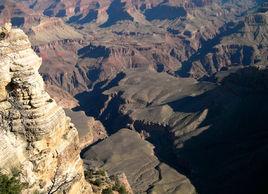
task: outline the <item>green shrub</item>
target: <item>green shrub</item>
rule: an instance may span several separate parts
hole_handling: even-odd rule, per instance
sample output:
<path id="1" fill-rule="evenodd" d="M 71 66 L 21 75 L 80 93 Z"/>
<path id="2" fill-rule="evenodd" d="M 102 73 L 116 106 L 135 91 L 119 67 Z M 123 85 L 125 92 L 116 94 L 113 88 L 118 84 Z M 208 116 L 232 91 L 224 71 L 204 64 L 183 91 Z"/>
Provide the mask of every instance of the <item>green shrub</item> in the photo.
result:
<path id="1" fill-rule="evenodd" d="M 103 190 L 102 189 L 102 194 L 113 194 L 113 190 L 111 188 L 107 188 Z"/>
<path id="2" fill-rule="evenodd" d="M 127 190 L 126 190 L 125 186 L 121 185 L 118 191 L 120 194 L 128 194 Z"/>
<path id="3" fill-rule="evenodd" d="M 103 183 L 102 182 L 100 179 L 96 179 L 94 182 L 94 185 L 99 186 Z"/>
<path id="4" fill-rule="evenodd" d="M 20 182 L 18 178 L 18 173 L 13 174 L 12 176 L 8 176 L 1 173 L 0 174 L 0 194 L 20 194 L 22 190 L 23 186 Z"/>
<path id="5" fill-rule="evenodd" d="M 103 176 L 106 176 L 106 174 L 105 170 L 99 170 L 98 173 L 99 174 Z"/>
<path id="6" fill-rule="evenodd" d="M 128 194 L 127 190 L 126 190 L 125 186 L 121 185 L 117 182 L 113 187 L 112 189 L 115 191 L 119 192 L 121 194 Z"/>
<path id="7" fill-rule="evenodd" d="M 84 174 L 86 179 L 92 179 L 93 178 L 93 174 L 92 171 L 88 170 L 90 171 L 85 171 Z"/>
<path id="8" fill-rule="evenodd" d="M 32 193 L 35 194 L 42 194 L 38 191 L 36 190 Z"/>

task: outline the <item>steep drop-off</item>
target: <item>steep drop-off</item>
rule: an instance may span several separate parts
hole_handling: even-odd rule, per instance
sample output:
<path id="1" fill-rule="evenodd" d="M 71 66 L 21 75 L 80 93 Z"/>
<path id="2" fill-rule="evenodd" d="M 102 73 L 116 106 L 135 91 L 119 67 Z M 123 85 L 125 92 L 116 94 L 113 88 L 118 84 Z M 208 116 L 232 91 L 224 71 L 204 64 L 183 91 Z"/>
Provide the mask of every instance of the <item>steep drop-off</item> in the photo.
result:
<path id="1" fill-rule="evenodd" d="M 78 96 L 81 105 L 88 114 L 98 116 L 110 133 L 117 134 L 120 128 L 125 127 L 138 131 L 143 137 L 154 145 L 156 154 L 160 160 L 166 163 L 188 177 L 196 188 L 198 193 L 204 194 L 247 193 L 264 193 L 268 190 L 264 183 L 267 179 L 267 144 L 268 140 L 266 122 L 268 113 L 267 94 L 267 84 L 268 72 L 264 65 L 257 67 L 248 67 L 243 69 L 233 68 L 227 71 L 223 71 L 215 75 L 214 82 L 198 82 L 190 78 L 175 78 L 165 73 L 159 73 L 147 70 L 126 71 L 115 78 L 112 82 L 101 87 L 96 85 L 94 95 L 83 94 Z M 96 106 L 97 112 L 88 102 L 98 98 L 101 102 Z"/>
<path id="2" fill-rule="evenodd" d="M 5 24 L 5 26 L 1 27 L 0 52 L 0 121 L 0 168 L 6 173 L 10 172 L 12 168 L 16 168 L 20 170 L 20 178 L 23 183 L 27 183 L 24 193 L 34 193 L 35 191 L 49 193 L 92 193 L 91 186 L 84 180 L 83 163 L 79 156 L 80 152 L 78 133 L 76 129 L 64 112 L 46 92 L 44 89 L 44 82 L 38 72 L 42 60 L 33 52 L 30 42 L 22 30 L 16 29 L 12 29 L 10 24 Z"/>

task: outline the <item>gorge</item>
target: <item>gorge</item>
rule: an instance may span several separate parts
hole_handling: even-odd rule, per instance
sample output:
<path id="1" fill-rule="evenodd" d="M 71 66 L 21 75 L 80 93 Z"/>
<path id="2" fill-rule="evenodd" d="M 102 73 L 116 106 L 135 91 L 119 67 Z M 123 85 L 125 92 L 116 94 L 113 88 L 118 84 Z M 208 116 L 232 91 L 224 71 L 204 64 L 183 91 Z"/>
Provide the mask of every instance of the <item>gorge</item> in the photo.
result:
<path id="1" fill-rule="evenodd" d="M 20 180 L 28 184 L 23 193 L 33 193 L 37 191 L 41 193 L 111 193 L 184 194 L 266 194 L 268 190 L 267 185 L 268 140 L 266 123 L 268 110 L 267 98 L 268 80 L 267 60 L 268 56 L 268 3 L 264 0 L 169 0 L 165 1 L 159 0 L 98 0 L 85 1 L 81 0 L 0 0 L 0 143 L 0 172 L 9 175 L 14 167 L 20 170 Z"/>

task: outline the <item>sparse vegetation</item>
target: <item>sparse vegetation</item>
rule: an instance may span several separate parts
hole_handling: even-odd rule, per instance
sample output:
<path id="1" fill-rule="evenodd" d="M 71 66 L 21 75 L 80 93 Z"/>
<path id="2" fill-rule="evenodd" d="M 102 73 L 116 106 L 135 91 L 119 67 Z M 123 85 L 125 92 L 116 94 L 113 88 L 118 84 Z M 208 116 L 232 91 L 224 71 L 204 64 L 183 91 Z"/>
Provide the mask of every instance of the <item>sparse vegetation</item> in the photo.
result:
<path id="1" fill-rule="evenodd" d="M 91 170 L 87 170 L 89 171 L 85 171 L 84 174 L 86 179 L 88 180 L 93 178 L 93 174 Z"/>
<path id="2" fill-rule="evenodd" d="M 99 170 L 98 173 L 99 174 L 102 176 L 106 176 L 106 171 L 104 170 Z"/>
<path id="3" fill-rule="evenodd" d="M 103 183 L 102 182 L 101 179 L 96 179 L 93 183 L 94 185 L 99 186 Z"/>
<path id="4" fill-rule="evenodd" d="M 97 191 L 95 192 L 100 192 L 103 194 L 113 194 L 113 191 L 117 191 L 120 194 L 128 194 L 128 193 L 124 185 L 122 185 L 118 179 L 118 177 L 114 175 L 110 176 L 108 174 L 104 169 L 89 169 L 84 172 L 87 181 L 92 184 L 93 190 Z"/>
<path id="5" fill-rule="evenodd" d="M 121 185 L 118 191 L 120 194 L 128 194 L 127 190 L 126 190 L 125 186 Z"/>
<path id="6" fill-rule="evenodd" d="M 103 190 L 102 189 L 102 194 L 113 194 L 113 190 L 111 188 L 107 188 Z"/>
<path id="7" fill-rule="evenodd" d="M 128 194 L 127 190 L 126 190 L 125 186 L 122 185 L 117 182 L 116 182 L 112 189 L 115 191 L 119 192 L 121 194 Z"/>
<path id="8" fill-rule="evenodd" d="M 23 184 L 19 181 L 18 175 L 19 177 L 19 173 L 18 171 L 14 171 L 12 175 L 10 176 L 0 173 L 0 194 L 20 194 L 23 188 Z"/>
<path id="9" fill-rule="evenodd" d="M 92 179 L 94 177 L 99 176 L 102 177 L 100 176 L 105 177 L 107 176 L 107 174 L 105 170 L 100 170 L 94 171 L 91 169 L 88 170 L 84 172 L 86 179 Z"/>

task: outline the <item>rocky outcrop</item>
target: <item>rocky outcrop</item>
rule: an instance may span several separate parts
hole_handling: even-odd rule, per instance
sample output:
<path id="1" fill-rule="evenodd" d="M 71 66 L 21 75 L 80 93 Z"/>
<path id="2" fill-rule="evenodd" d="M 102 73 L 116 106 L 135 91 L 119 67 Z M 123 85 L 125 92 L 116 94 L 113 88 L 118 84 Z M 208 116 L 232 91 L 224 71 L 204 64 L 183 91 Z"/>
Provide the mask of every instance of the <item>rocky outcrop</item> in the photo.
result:
<path id="1" fill-rule="evenodd" d="M 0 168 L 7 172 L 14 168 L 18 168 L 21 172 L 21 181 L 27 183 L 24 193 L 32 193 L 35 191 L 49 193 L 60 193 L 64 192 L 71 193 L 91 193 L 91 186 L 85 182 L 83 170 L 83 165 L 79 155 L 80 151 L 78 134 L 76 129 L 64 112 L 46 92 L 44 88 L 44 82 L 38 72 L 42 60 L 33 52 L 30 42 L 22 30 L 16 29 L 12 29 L 10 24 L 7 24 L 1 28 L 0 53 L 1 62 L 0 63 L 0 122 L 1 143 L 0 155 L 1 159 Z"/>
<path id="2" fill-rule="evenodd" d="M 177 172 L 169 166 L 159 161 L 155 155 L 153 145 L 143 140 L 137 132 L 126 129 L 122 129 L 98 144 L 93 146 L 83 154 L 84 161 L 91 166 L 100 167 L 108 172 L 109 174 L 114 175 L 124 172 L 127 178 L 121 177 L 121 182 L 125 182 L 127 186 L 126 178 L 135 193 L 150 193 L 161 194 L 165 193 L 172 194 L 194 194 L 195 190 L 190 181 L 184 176 Z"/>
<path id="3" fill-rule="evenodd" d="M 6 0 L 0 3 L 0 23 L 9 19 L 27 30 L 35 50 L 44 60 L 40 71 L 47 84 L 48 92 L 66 108 L 73 108 L 78 102 L 72 97 L 81 92 L 87 93 L 86 98 L 79 98 L 81 107 L 90 115 L 99 116 L 110 133 L 114 133 L 123 127 L 128 127 L 141 133 L 142 137 L 154 144 L 157 157 L 189 177 L 200 193 L 251 193 L 259 193 L 254 188 L 259 180 L 256 173 L 268 174 L 262 164 L 265 159 L 267 139 L 264 124 L 267 111 L 263 86 L 266 87 L 266 80 L 248 77 L 243 78 L 244 72 L 235 74 L 228 79 L 224 78 L 243 66 L 267 66 L 267 2 L 259 6 L 255 6 L 262 1 L 241 0 L 233 1 L 190 0 L 148 0 L 140 1 L 118 0 L 110 1 L 106 0 L 96 1 L 79 0 L 10 1 Z M 69 115 L 77 120 L 77 126 L 82 126 L 80 147 L 83 147 L 104 134 L 101 125 L 92 118 L 88 119 L 82 112 Z M 153 188 L 148 188 L 147 192 L 156 192 L 165 193 L 161 187 L 170 181 L 162 180 Z M 39 135 L 33 134 L 26 125 L 27 132 L 15 132 L 19 134 L 27 134 L 27 140 L 46 135 L 46 129 Z M 4 99 L 10 89 L 17 85 L 16 79 L 2 89 Z M 24 114 L 12 112 L 8 116 L 14 117 L 18 120 L 24 120 Z M 31 109 L 36 97 L 32 97 L 26 101 Z M 195 80 L 209 80 L 215 83 L 199 82 Z M 196 78 L 187 79 L 175 78 L 175 76 Z M 218 76 L 223 76 L 224 82 L 218 81 Z M 122 70 L 127 74 L 123 76 L 118 76 Z M 0 38 L 5 39 L 7 34 L 3 33 Z M 98 132 L 94 140 L 94 129 Z M 166 169 L 164 165 L 156 170 Z M 267 77 L 267 73 L 260 76 Z M 50 124 L 55 121 L 50 119 Z M 250 180 L 251 175 L 255 180 Z M 112 79 L 117 75 L 117 79 Z M 134 171 L 140 167 L 135 167 Z"/>
<path id="4" fill-rule="evenodd" d="M 141 67 L 177 75 L 177 70 L 184 72 L 197 78 L 212 74 L 229 62 L 228 55 L 245 55 L 247 47 L 239 47 L 237 53 L 226 53 L 232 48 L 217 48 L 224 52 L 218 56 L 200 57 L 203 61 L 192 59 L 191 56 L 203 49 L 208 50 L 204 45 L 205 42 L 213 39 L 219 35 L 223 26 L 230 21 L 236 21 L 239 15 L 254 5 L 252 1 L 239 0 L 235 3 L 231 1 L 225 2 L 205 0 L 173 0 L 165 1 L 161 0 L 139 1 L 117 0 L 109 1 L 105 0 L 97 1 L 73 0 L 69 1 L 63 0 L 51 0 L 37 1 L 27 0 L 22 2 L 5 1 L 1 11 L 0 23 L 14 17 L 13 21 L 18 22 L 24 17 L 24 25 L 20 25 L 29 36 L 33 46 L 38 55 L 43 58 L 43 64 L 40 68 L 40 72 L 49 88 L 59 91 L 58 95 L 49 91 L 51 96 L 58 99 L 66 98 L 65 92 L 75 95 L 91 88 L 97 82 L 104 81 L 111 78 L 123 69 L 128 69 Z M 254 57 L 256 49 L 250 46 L 250 50 L 255 49 L 250 59 L 259 60 Z M 186 61 L 193 67 L 184 69 Z M 64 101 L 65 107 L 75 103 Z M 238 56 L 238 60 L 243 57 Z"/>
<path id="5" fill-rule="evenodd" d="M 51 84 L 47 84 L 45 89 L 51 97 L 55 100 L 58 105 L 64 108 L 69 109 L 73 108 L 77 106 L 78 106 L 78 101 L 69 93 L 65 91 L 61 88 L 58 87 Z"/>
<path id="6" fill-rule="evenodd" d="M 267 51 L 268 42 L 267 35 L 268 30 L 267 26 L 268 18 L 268 12 L 256 12 L 245 16 L 244 21 L 233 24 L 229 23 L 230 27 L 227 26 L 227 29 L 223 30 L 219 36 L 214 38 L 210 41 L 207 41 L 199 51 L 199 53 L 193 54 L 189 59 L 184 62 L 181 72 L 185 69 L 187 69 L 185 73 L 188 71 L 189 75 L 198 79 L 201 78 L 208 77 L 224 69 L 228 69 L 229 67 L 238 66 L 263 65 L 267 65 L 266 61 L 268 56 Z"/>
<path id="7" fill-rule="evenodd" d="M 76 26 L 88 26 L 81 31 L 88 33 L 88 39 L 83 41 L 77 53 L 69 52 L 75 48 L 73 44 L 63 43 L 67 46 L 60 46 L 59 50 L 69 48 L 66 55 L 62 52 L 58 52 L 58 48 L 50 47 L 49 52 L 63 53 L 64 57 L 58 56 L 48 58 L 48 59 L 41 70 L 43 75 L 48 78 L 46 82 L 60 87 L 73 94 L 76 94 L 93 86 L 95 82 L 104 81 L 112 77 L 123 69 L 128 69 L 141 67 L 149 69 L 154 69 L 160 72 L 166 72 L 175 74 L 193 54 L 202 50 L 203 43 L 217 37 L 221 32 L 221 28 L 229 21 L 236 19 L 236 15 L 246 9 L 238 6 L 234 6 L 230 10 L 231 3 L 227 3 L 218 5 L 208 3 L 204 3 L 204 7 L 189 6 L 187 9 L 187 16 L 183 19 L 166 18 L 162 20 L 153 19 L 150 22 L 140 16 L 147 10 L 155 9 L 159 5 L 161 1 L 153 2 L 145 2 L 146 6 L 141 15 L 137 16 L 137 10 L 139 10 L 139 2 L 126 1 L 123 8 L 127 10 L 130 16 L 133 11 L 134 23 L 130 20 L 120 20 L 120 18 L 115 18 L 117 22 L 110 24 L 109 28 L 100 28 L 96 26 L 100 24 L 92 20 L 91 24 L 80 24 Z M 194 65 L 192 74 L 201 75 L 205 71 L 198 65 Z M 171 7 L 182 6 L 185 1 L 167 2 L 164 4 Z M 44 57 L 48 49 L 42 48 L 40 54 L 44 53 Z M 62 67 L 61 62 L 68 64 L 68 67 Z M 63 68 L 68 74 L 61 72 Z M 134 12 L 133 4 L 136 7 Z M 66 60 L 72 57 L 75 59 Z M 100 7 L 105 6 L 100 3 Z M 50 57 L 55 54 L 50 53 Z M 77 56 L 77 60 L 73 57 Z"/>
<path id="8" fill-rule="evenodd" d="M 86 116 L 85 112 L 82 111 L 76 112 L 69 109 L 65 109 L 66 114 L 71 118 L 76 127 L 77 127 L 79 136 L 80 144 L 81 149 L 83 149 L 94 143 L 104 139 L 108 136 L 106 130 L 100 121 L 96 120 L 92 117 L 90 117 Z"/>
<path id="9" fill-rule="evenodd" d="M 117 142 L 122 132 L 118 130 L 124 126 L 139 132 L 143 138 L 155 146 L 154 150 L 158 158 L 188 177 L 196 188 L 198 193 L 261 193 L 267 189 L 265 182 L 268 170 L 266 164 L 268 160 L 267 153 L 267 126 L 266 122 L 268 110 L 267 95 L 267 86 L 268 71 L 265 65 L 256 67 L 234 68 L 217 73 L 213 79 L 216 83 L 208 82 L 199 82 L 189 78 L 175 78 L 167 74 L 141 70 L 125 71 L 125 76 L 120 79 L 114 79 L 111 84 L 107 84 L 106 88 L 98 98 L 106 100 L 98 118 L 105 124 L 107 131 L 115 134 L 103 142 L 92 147 L 85 157 L 104 161 L 104 165 L 107 169 L 114 170 L 111 163 L 117 163 L 112 159 L 117 158 L 117 148 L 113 150 L 113 154 L 97 152 L 97 150 L 107 150 L 106 145 L 112 145 Z M 120 147 L 120 157 L 128 158 L 127 147 Z M 167 188 L 155 185 L 153 191 L 165 193 L 161 188 Z M 132 179 L 128 177 L 131 184 L 133 184 Z M 131 147 L 130 150 L 137 150 Z M 92 100 L 88 97 L 87 101 Z M 126 162 L 119 167 L 120 169 Z"/>
<path id="10" fill-rule="evenodd" d="M 58 41 L 63 40 L 67 43 L 73 40 L 77 40 L 78 41 L 82 39 L 83 35 L 75 30 L 76 29 L 64 23 L 64 21 L 58 18 L 51 18 L 49 19 L 41 19 L 40 23 L 37 25 L 31 26 L 31 27 L 28 34 L 29 34 L 31 42 L 35 46 L 45 45 L 49 43 L 53 44 L 53 42 L 57 42 Z"/>
<path id="11" fill-rule="evenodd" d="M 111 15 L 107 12 L 112 9 L 118 12 L 127 12 L 136 19 L 137 14 L 142 16 L 142 11 L 149 9 L 157 8 L 163 4 L 168 5 L 171 9 L 175 7 L 185 7 L 189 8 L 198 7 L 202 7 L 210 4 L 213 2 L 210 0 L 204 0 L 200 1 L 194 0 L 176 0 L 170 1 L 156 0 L 150 1 L 148 0 L 140 2 L 140 1 L 117 0 L 111 1 L 103 0 L 99 1 L 95 0 L 89 2 L 84 0 L 69 0 L 71 1 L 61 0 L 57 1 L 51 0 L 45 0 L 41 2 L 31 0 L 27 0 L 19 3 L 16 3 L 8 1 L 4 1 L 6 6 L 14 7 L 20 10 L 20 12 L 10 9 L 9 11 L 5 10 L 7 14 L 8 12 L 7 18 L 11 17 L 15 13 L 20 16 L 24 16 L 26 21 L 27 20 L 34 18 L 30 13 L 35 12 L 41 15 L 52 17 L 69 18 L 69 22 L 72 22 L 80 24 L 89 23 L 95 20 L 99 23 L 103 23 L 107 21 Z M 117 9 L 117 10 L 114 9 L 116 4 Z M 121 3 L 124 6 L 120 6 Z"/>

